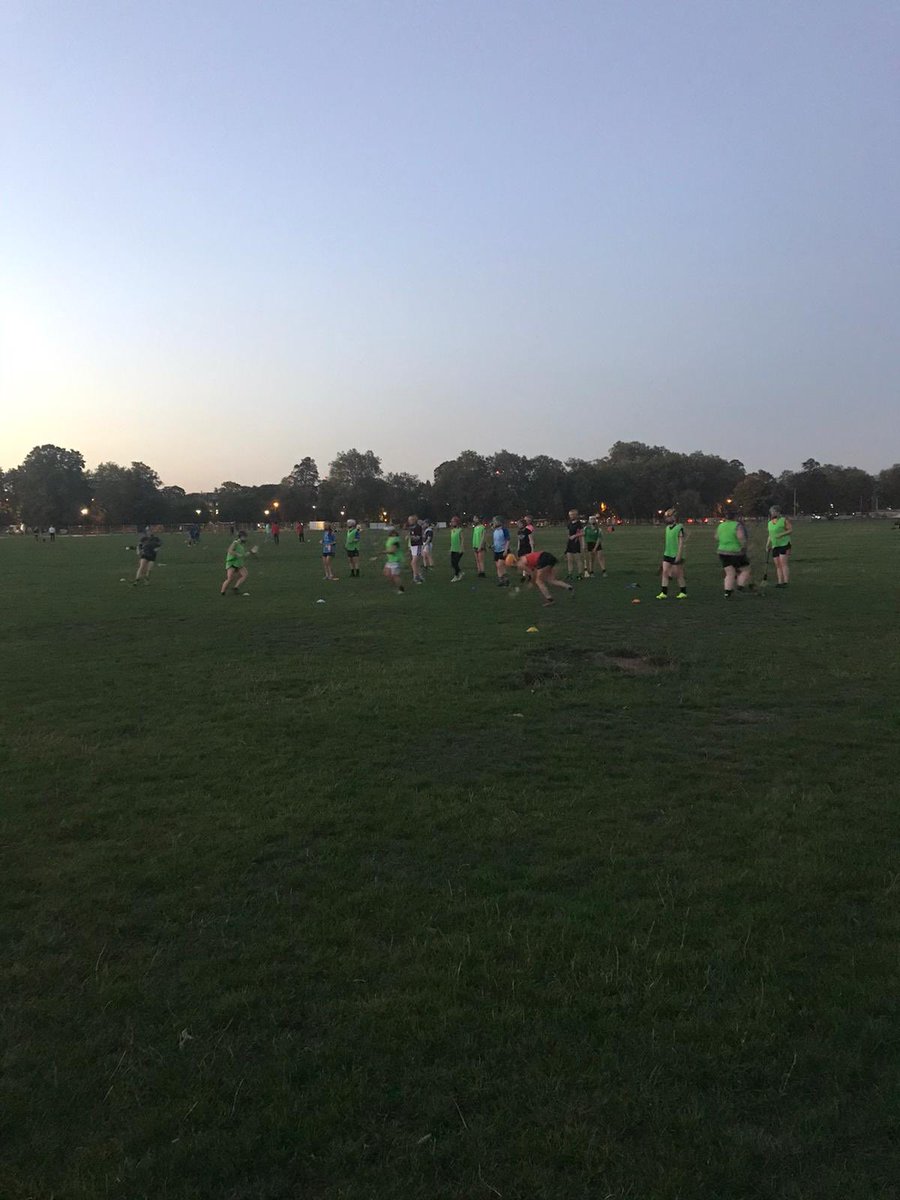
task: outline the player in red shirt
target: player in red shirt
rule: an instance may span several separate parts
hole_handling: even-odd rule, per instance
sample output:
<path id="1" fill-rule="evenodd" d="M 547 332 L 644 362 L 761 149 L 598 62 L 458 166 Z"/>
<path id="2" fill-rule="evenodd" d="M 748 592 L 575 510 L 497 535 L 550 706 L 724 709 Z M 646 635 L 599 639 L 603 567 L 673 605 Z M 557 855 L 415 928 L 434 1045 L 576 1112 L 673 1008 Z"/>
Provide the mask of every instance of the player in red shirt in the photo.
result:
<path id="1" fill-rule="evenodd" d="M 557 563 L 555 556 L 546 551 L 535 551 L 519 557 L 516 564 L 526 578 L 533 582 L 543 597 L 544 606 L 552 605 L 554 601 L 549 591 L 549 586 L 560 588 L 571 593 L 574 589 L 572 585 L 555 577 L 555 570 Z"/>

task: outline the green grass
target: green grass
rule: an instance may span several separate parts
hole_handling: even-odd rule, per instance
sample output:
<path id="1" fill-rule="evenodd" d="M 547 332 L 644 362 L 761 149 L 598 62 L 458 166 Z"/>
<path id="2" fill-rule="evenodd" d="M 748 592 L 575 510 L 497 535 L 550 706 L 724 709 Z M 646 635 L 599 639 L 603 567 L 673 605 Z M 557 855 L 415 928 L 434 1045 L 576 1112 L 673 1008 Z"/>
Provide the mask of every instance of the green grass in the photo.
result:
<path id="1" fill-rule="evenodd" d="M 225 541 L 209 537 L 193 552 L 169 534 L 150 588 L 120 584 L 135 568 L 124 538 L 2 542 L 4 707 L 0 761 L 3 953 L 0 1193 L 7 1200 L 104 1197 L 237 1200 L 470 1200 L 890 1198 L 898 1194 L 898 797 L 900 716 L 896 535 L 885 525 L 800 526 L 791 589 L 723 601 L 708 529 L 689 543 L 689 601 L 654 602 L 660 531 L 623 529 L 607 540 L 609 571 L 545 612 L 532 591 L 510 596 L 471 576 L 451 587 L 443 541 L 428 585 L 395 597 L 364 555 L 362 580 L 320 583 L 316 544 L 264 547 L 243 599 L 217 596 Z M 609 659 L 646 658 L 640 673 Z"/>

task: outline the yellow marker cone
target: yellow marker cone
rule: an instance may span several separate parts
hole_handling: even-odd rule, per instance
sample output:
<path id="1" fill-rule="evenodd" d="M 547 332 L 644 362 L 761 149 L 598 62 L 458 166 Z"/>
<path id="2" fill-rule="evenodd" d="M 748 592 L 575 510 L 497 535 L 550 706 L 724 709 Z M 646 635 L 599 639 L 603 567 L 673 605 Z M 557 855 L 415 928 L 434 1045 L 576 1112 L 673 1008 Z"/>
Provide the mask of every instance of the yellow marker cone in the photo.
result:
<path id="1" fill-rule="evenodd" d="M 539 631 L 537 627 L 533 626 L 531 626 L 525 631 L 528 633 L 536 633 Z"/>

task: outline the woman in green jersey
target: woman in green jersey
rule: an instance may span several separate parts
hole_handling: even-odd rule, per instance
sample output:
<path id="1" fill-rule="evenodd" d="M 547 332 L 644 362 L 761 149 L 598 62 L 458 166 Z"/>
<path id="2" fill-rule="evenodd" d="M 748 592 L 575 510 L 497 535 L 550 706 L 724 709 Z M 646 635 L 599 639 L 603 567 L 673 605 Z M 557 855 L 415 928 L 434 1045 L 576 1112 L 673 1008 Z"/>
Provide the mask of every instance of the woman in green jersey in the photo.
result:
<path id="1" fill-rule="evenodd" d="M 751 576 L 750 563 L 747 554 L 747 535 L 743 523 L 738 520 L 737 513 L 733 508 L 728 508 L 716 531 L 717 551 L 723 569 L 724 597 L 730 600 L 736 585 L 740 591 L 750 584 Z"/>
<path id="2" fill-rule="evenodd" d="M 351 578 L 361 576 L 359 567 L 360 559 L 361 532 L 356 520 L 351 518 L 347 522 L 345 537 L 345 547 Z"/>
<path id="3" fill-rule="evenodd" d="M 485 578 L 484 561 L 484 548 L 485 526 L 483 520 L 478 516 L 473 517 L 472 542 L 472 547 L 476 565 L 476 571 L 479 578 Z"/>
<path id="4" fill-rule="evenodd" d="M 385 561 L 383 572 L 384 577 L 389 581 L 398 593 L 404 592 L 401 575 L 401 571 L 404 559 L 404 554 L 401 540 L 395 527 L 387 529 L 387 536 L 384 549 Z"/>
<path id="5" fill-rule="evenodd" d="M 675 580 L 679 587 L 676 599 L 687 599 L 684 564 L 685 527 L 679 520 L 676 509 L 671 508 L 665 512 L 667 523 L 665 533 L 665 540 L 661 571 L 661 586 L 656 598 L 663 601 L 667 597 L 670 580 Z"/>
<path id="6" fill-rule="evenodd" d="M 463 573 L 459 567 L 463 556 L 463 545 L 461 523 L 459 517 L 453 516 L 450 521 L 450 553 L 452 573 L 451 582 L 456 582 L 463 578 Z"/>
<path id="7" fill-rule="evenodd" d="M 783 516 L 779 507 L 774 506 L 769 509 L 767 550 L 771 552 L 777 575 L 776 587 L 786 587 L 789 582 L 789 560 L 791 548 L 792 522 Z"/>
<path id="8" fill-rule="evenodd" d="M 226 576 L 220 588 L 220 594 L 224 596 L 230 588 L 234 594 L 239 594 L 242 586 L 248 576 L 248 572 L 245 562 L 246 554 L 256 554 L 256 547 L 248 549 L 246 545 L 247 535 L 245 531 L 240 531 L 228 547 L 225 563 L 226 569 Z"/>
<path id="9" fill-rule="evenodd" d="M 588 576 L 593 576 L 596 567 L 600 568 L 602 575 L 606 575 L 605 556 L 603 550 L 599 516 L 593 514 L 589 519 L 584 529 L 584 553 L 585 571 Z"/>

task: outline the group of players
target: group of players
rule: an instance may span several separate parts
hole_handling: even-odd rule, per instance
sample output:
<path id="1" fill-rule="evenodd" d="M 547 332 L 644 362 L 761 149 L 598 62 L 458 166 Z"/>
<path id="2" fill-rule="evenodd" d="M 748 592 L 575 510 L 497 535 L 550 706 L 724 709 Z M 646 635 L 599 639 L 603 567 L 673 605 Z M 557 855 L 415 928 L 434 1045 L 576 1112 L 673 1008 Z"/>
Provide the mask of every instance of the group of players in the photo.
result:
<path id="1" fill-rule="evenodd" d="M 534 521 L 526 515 L 517 522 L 515 552 L 510 529 L 498 515 L 487 524 L 479 517 L 473 517 L 469 540 L 478 578 L 486 578 L 486 554 L 492 553 L 498 588 L 510 587 L 510 571 L 519 571 L 524 582 L 536 586 L 545 606 L 553 603 L 550 586 L 572 592 L 575 579 L 607 574 L 599 514 L 582 521 L 576 509 L 569 511 L 565 552 L 567 579 L 556 578 L 558 559 L 547 550 L 537 550 Z M 387 527 L 383 553 L 383 575 L 397 593 L 404 593 L 403 570 L 408 564 L 414 585 L 424 584 L 426 572 L 434 567 L 434 525 L 411 514 L 403 528 L 406 545 L 399 526 Z M 723 572 L 724 597 L 753 588 L 747 527 L 734 509 L 728 508 L 716 529 L 716 546 Z M 658 600 L 667 600 L 671 584 L 677 585 L 676 599 L 687 599 L 685 564 L 686 529 L 675 508 L 667 510 Z M 766 559 L 771 552 L 777 575 L 777 587 L 788 586 L 792 525 L 776 506 L 769 511 Z M 226 557 L 226 575 L 220 590 L 222 595 L 241 592 L 248 575 L 246 556 L 256 554 L 256 547 L 247 547 L 247 533 L 240 531 L 229 546 Z M 463 579 L 464 529 L 458 516 L 449 520 L 451 584 Z M 359 577 L 362 540 L 360 525 L 351 518 L 344 529 L 345 551 L 351 577 Z M 338 539 L 333 525 L 325 523 L 321 541 L 324 580 L 337 582 L 333 567 Z"/>
<path id="2" fill-rule="evenodd" d="M 749 531 L 737 511 L 729 506 L 716 528 L 716 547 L 723 573 L 723 592 L 725 600 L 730 600 L 735 591 L 753 590 L 752 570 L 749 555 Z M 686 530 L 675 508 L 666 511 L 665 543 L 661 567 L 661 584 L 656 600 L 666 600 L 673 582 L 678 588 L 676 599 L 682 600 L 687 598 L 685 567 Z M 776 587 L 783 588 L 789 584 L 789 564 L 791 548 L 792 524 L 776 505 L 769 509 L 767 528 L 766 555 L 767 568 L 770 555 L 774 564 L 777 578 Z"/>

